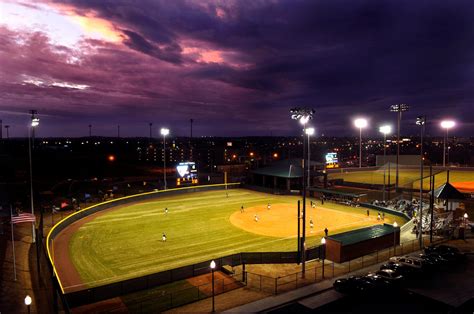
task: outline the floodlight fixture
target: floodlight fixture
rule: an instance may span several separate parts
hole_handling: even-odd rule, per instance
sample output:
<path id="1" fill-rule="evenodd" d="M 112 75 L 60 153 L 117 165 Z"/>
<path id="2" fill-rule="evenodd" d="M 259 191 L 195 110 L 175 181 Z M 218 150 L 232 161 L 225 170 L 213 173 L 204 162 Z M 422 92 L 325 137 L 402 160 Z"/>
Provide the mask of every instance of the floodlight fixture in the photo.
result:
<path id="1" fill-rule="evenodd" d="M 366 119 L 362 118 L 359 118 L 354 120 L 354 125 L 358 128 L 363 128 L 367 127 L 368 123 Z"/>
<path id="2" fill-rule="evenodd" d="M 165 128 L 161 128 L 160 133 L 161 135 L 165 136 L 169 135 L 169 131 L 170 133 L 169 129 Z"/>
<path id="3" fill-rule="evenodd" d="M 443 120 L 440 125 L 441 125 L 442 128 L 449 129 L 455 126 L 455 122 L 451 120 Z"/>
<path id="4" fill-rule="evenodd" d="M 292 108 L 294 109 L 290 109 L 291 117 L 291 118 L 295 120 L 299 120 L 301 124 L 305 125 L 308 121 L 312 119 L 314 113 L 315 113 L 314 109 L 306 108 Z"/>
<path id="5" fill-rule="evenodd" d="M 311 136 L 315 134 L 315 129 L 312 127 L 308 127 L 307 129 L 306 127 L 305 133 L 309 136 Z"/>
<path id="6" fill-rule="evenodd" d="M 466 213 L 465 212 L 463 216 L 466 220 L 468 218 L 468 214 Z"/>
<path id="7" fill-rule="evenodd" d="M 321 244 L 325 245 L 326 244 L 326 240 L 325 237 L 322 237 L 321 242 Z"/>
<path id="8" fill-rule="evenodd" d="M 409 107 L 409 105 L 405 104 L 395 104 L 390 106 L 390 111 L 393 112 L 403 112 L 408 111 Z"/>
<path id="9" fill-rule="evenodd" d="M 379 127 L 379 132 L 380 132 L 385 135 L 390 134 L 392 131 L 392 129 L 390 125 L 384 125 Z"/>
<path id="10" fill-rule="evenodd" d="M 420 116 L 416 118 L 416 125 L 422 126 L 425 125 L 426 121 L 426 117 L 424 116 Z"/>

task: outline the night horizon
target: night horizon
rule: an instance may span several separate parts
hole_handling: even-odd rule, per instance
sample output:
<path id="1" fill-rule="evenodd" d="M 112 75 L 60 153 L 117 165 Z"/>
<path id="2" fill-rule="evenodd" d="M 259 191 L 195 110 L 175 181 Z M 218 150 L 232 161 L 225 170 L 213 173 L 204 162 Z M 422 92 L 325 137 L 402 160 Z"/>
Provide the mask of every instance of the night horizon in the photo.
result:
<path id="1" fill-rule="evenodd" d="M 402 135 L 417 135 L 416 116 L 427 114 L 427 135 L 443 136 L 440 121 L 449 117 L 458 123 L 449 135 L 470 136 L 474 130 L 471 54 L 474 31 L 469 26 L 474 14 L 474 6 L 470 1 L 420 3 L 383 1 L 376 4 L 362 1 L 352 2 L 263 1 L 218 3 L 197 1 L 160 2 L 142 1 L 139 7 L 128 2 L 48 1 L 33 4 L 22 1 L 7 1 L 0 4 L 3 14 L 0 20 L 2 66 L 0 119 L 9 126 L 11 137 L 26 137 L 30 109 L 37 109 L 41 122 L 38 137 L 79 137 L 88 135 L 88 125 L 93 124 L 93 136 L 116 136 L 118 124 L 124 137 L 148 136 L 148 122 L 153 122 L 156 138 L 162 126 L 170 127 L 172 136 L 189 136 L 189 119 L 194 119 L 194 136 L 286 136 L 298 134 L 300 127 L 288 116 L 291 107 L 309 107 L 317 110 L 313 122 L 318 135 L 356 136 L 357 132 L 351 120 L 360 115 L 369 119 L 368 136 L 379 136 L 378 127 L 387 122 L 395 125 L 396 115 L 388 111 L 391 104 L 405 103 L 411 106 L 402 118 Z"/>

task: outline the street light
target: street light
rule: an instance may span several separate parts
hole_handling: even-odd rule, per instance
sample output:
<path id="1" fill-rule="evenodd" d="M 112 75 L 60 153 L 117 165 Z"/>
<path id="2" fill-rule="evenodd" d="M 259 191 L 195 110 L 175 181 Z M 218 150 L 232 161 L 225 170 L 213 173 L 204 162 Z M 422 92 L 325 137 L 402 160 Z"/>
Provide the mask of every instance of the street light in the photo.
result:
<path id="1" fill-rule="evenodd" d="M 214 281 L 214 269 L 216 268 L 216 264 L 214 260 L 212 260 L 210 264 L 211 271 L 212 275 L 212 308 L 212 312 L 215 312 L 215 298 Z"/>
<path id="2" fill-rule="evenodd" d="M 466 229 L 467 225 L 468 214 L 466 213 L 465 212 L 463 216 L 464 220 L 464 226 Z"/>
<path id="3" fill-rule="evenodd" d="M 299 121 L 303 126 L 303 132 L 304 130 L 303 139 L 303 200 L 303 213 L 302 222 L 303 220 L 302 229 L 302 237 L 300 242 L 300 246 L 299 250 L 303 253 L 302 256 L 302 277 L 305 278 L 305 264 L 306 256 L 304 247 L 306 234 L 305 233 L 306 219 L 305 221 L 306 215 L 306 173 L 305 168 L 307 163 L 304 161 L 306 157 L 306 151 L 305 138 L 304 134 L 306 134 L 306 125 L 308 121 L 312 119 L 314 113 L 315 113 L 314 109 L 306 108 L 294 108 L 290 109 L 291 119 Z"/>
<path id="4" fill-rule="evenodd" d="M 308 142 L 308 166 L 307 177 L 308 175 L 307 182 L 307 186 L 310 187 L 310 170 L 311 166 L 310 162 L 310 136 L 314 135 L 315 134 L 315 130 L 313 127 L 310 127 L 306 128 L 305 132 L 308 136 L 307 140 Z"/>
<path id="5" fill-rule="evenodd" d="M 383 160 L 384 170 L 383 189 L 383 200 L 385 203 L 386 184 L 385 186 L 386 178 L 386 172 L 385 168 L 386 164 L 386 135 L 391 133 L 391 126 L 389 125 L 384 125 L 380 127 L 379 126 L 379 131 L 384 135 L 383 148 L 384 146 Z"/>
<path id="6" fill-rule="evenodd" d="M 161 128 L 160 132 L 163 137 L 163 163 L 164 181 L 164 187 L 165 191 L 167 189 L 166 172 L 166 151 L 165 142 L 165 138 L 169 133 L 169 129 L 165 128 Z"/>
<path id="7" fill-rule="evenodd" d="M 446 152 L 446 146 L 448 139 L 448 133 L 449 129 L 455 126 L 455 122 L 451 120 L 443 120 L 440 125 L 441 125 L 442 128 L 446 129 L 446 133 L 443 144 L 443 167 L 446 167 L 446 154 L 447 156 L 447 162 L 449 165 L 449 147 L 447 153 Z"/>
<path id="8" fill-rule="evenodd" d="M 30 192 L 31 208 L 31 212 L 33 216 L 34 214 L 34 205 L 33 184 L 33 176 L 32 155 L 32 151 L 34 147 L 34 136 L 35 128 L 39 126 L 39 123 L 40 119 L 36 117 L 37 111 L 35 110 L 30 110 L 31 116 L 31 121 L 29 130 L 28 135 L 28 140 L 29 156 L 30 178 Z M 36 225 L 32 224 L 32 243 L 36 242 L 35 226 Z"/>
<path id="9" fill-rule="evenodd" d="M 32 298 L 28 295 L 27 295 L 24 300 L 24 302 L 27 307 L 28 313 L 30 313 L 30 306 L 32 302 Z"/>
<path id="10" fill-rule="evenodd" d="M 396 104 L 390 106 L 390 111 L 392 112 L 396 112 L 398 113 L 397 132 L 397 145 L 396 166 L 396 190 L 398 190 L 399 180 L 399 165 L 400 145 L 400 125 L 402 116 L 402 112 L 404 112 L 408 111 L 409 107 L 407 104 Z"/>
<path id="11" fill-rule="evenodd" d="M 398 226 L 397 222 L 396 221 L 393 223 L 394 233 L 394 257 L 396 254 L 396 229 Z"/>
<path id="12" fill-rule="evenodd" d="M 362 143 L 361 139 L 362 135 L 362 129 L 366 127 L 367 127 L 368 124 L 366 119 L 361 118 L 357 118 L 359 119 L 354 120 L 354 125 L 358 128 L 359 128 L 359 168 L 361 168 L 362 160 Z"/>
<path id="13" fill-rule="evenodd" d="M 426 120 L 426 116 L 419 116 L 416 120 L 416 124 L 421 127 L 420 128 L 420 182 L 420 186 L 419 219 L 419 224 L 418 228 L 420 237 L 419 238 L 420 249 L 423 245 L 422 223 L 423 199 L 423 139 L 424 131 Z"/>
<path id="14" fill-rule="evenodd" d="M 326 240 L 324 236 L 321 240 L 322 248 L 322 277 L 324 280 L 324 270 L 325 254 L 325 248 Z"/>

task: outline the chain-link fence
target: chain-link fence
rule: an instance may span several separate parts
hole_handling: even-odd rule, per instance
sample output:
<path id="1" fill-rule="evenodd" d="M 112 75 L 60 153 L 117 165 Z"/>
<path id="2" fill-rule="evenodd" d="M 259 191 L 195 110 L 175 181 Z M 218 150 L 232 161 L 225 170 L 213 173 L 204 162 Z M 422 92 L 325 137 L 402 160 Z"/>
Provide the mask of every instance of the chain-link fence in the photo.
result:
<path id="1" fill-rule="evenodd" d="M 376 251 L 361 257 L 342 263 L 337 263 L 327 260 L 317 260 L 315 266 L 306 268 L 304 276 L 301 271 L 274 277 L 245 271 L 246 286 L 249 288 L 268 293 L 277 294 L 289 291 L 294 289 L 321 281 L 325 279 L 333 278 L 376 264 L 386 261 L 393 256 L 409 254 L 420 249 L 419 243 L 419 239 L 415 239 L 400 244 L 400 245 L 385 249 Z M 424 239 L 425 246 L 429 244 L 429 238 L 427 235 Z M 439 239 L 436 241 L 443 241 L 443 239 Z"/>

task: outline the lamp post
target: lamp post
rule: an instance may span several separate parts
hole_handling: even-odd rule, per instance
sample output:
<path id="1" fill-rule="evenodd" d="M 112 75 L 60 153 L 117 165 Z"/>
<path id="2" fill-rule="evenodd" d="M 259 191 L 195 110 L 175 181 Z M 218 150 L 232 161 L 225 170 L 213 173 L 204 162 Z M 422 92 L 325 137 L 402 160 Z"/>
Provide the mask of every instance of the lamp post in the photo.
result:
<path id="1" fill-rule="evenodd" d="M 366 127 L 367 127 L 367 120 L 362 118 L 357 118 L 359 119 L 354 120 L 354 124 L 358 129 L 359 127 L 359 168 L 363 167 L 362 166 L 362 139 L 361 141 L 362 135 L 362 129 Z"/>
<path id="2" fill-rule="evenodd" d="M 398 190 L 399 180 L 399 165 L 400 145 L 400 125 L 402 116 L 402 112 L 408 111 L 409 107 L 407 104 L 396 104 L 390 106 L 390 111 L 393 112 L 397 112 L 398 119 L 397 122 L 397 145 L 396 166 L 396 190 Z"/>
<path id="3" fill-rule="evenodd" d="M 398 226 L 398 225 L 396 221 L 393 223 L 394 233 L 394 257 L 396 254 L 396 230 Z"/>
<path id="4" fill-rule="evenodd" d="M 385 168 L 386 162 L 386 135 L 391 133 L 391 126 L 389 125 L 384 125 L 379 128 L 379 131 L 384 135 L 383 148 L 384 146 L 383 155 L 384 174 L 383 181 L 383 200 L 385 203 L 385 198 L 386 188 L 385 184 L 386 180 L 386 172 Z"/>
<path id="5" fill-rule="evenodd" d="M 448 139 L 448 133 L 449 129 L 455 126 L 455 122 L 451 120 L 443 120 L 441 123 L 441 127 L 445 129 L 446 129 L 445 137 L 443 143 L 443 167 L 446 167 L 446 158 L 447 160 L 448 165 L 449 163 L 449 147 L 446 153 L 446 147 Z"/>
<path id="6" fill-rule="evenodd" d="M 163 163 L 164 181 L 164 187 L 165 191 L 167 189 L 166 172 L 166 154 L 165 139 L 166 137 L 169 133 L 169 129 L 165 128 L 161 128 L 160 132 L 163 137 Z"/>
<path id="7" fill-rule="evenodd" d="M 465 212 L 463 216 L 464 220 L 464 226 L 466 229 L 467 225 L 468 214 L 466 213 Z"/>
<path id="8" fill-rule="evenodd" d="M 306 233 L 305 235 L 306 217 L 306 173 L 305 168 L 307 164 L 304 160 L 305 160 L 306 156 L 306 147 L 305 143 L 306 125 L 309 120 L 311 120 L 313 115 L 315 111 L 313 109 L 305 108 L 294 108 L 290 110 L 292 120 L 298 120 L 303 126 L 303 132 L 304 130 L 303 139 L 303 194 L 303 201 L 302 234 L 302 238 L 300 243 L 302 255 L 302 277 L 305 278 L 305 262 L 306 258 L 305 247 L 305 241 Z"/>
<path id="9" fill-rule="evenodd" d="M 308 159 L 307 182 L 307 187 L 308 187 L 312 186 L 310 184 L 311 181 L 310 176 L 310 170 L 311 166 L 310 161 L 311 163 L 310 154 L 310 136 L 314 135 L 315 131 L 316 130 L 312 127 L 308 127 L 307 129 L 306 127 L 305 133 L 309 136 L 307 137 L 308 145 Z"/>
<path id="10" fill-rule="evenodd" d="M 33 182 L 33 176 L 32 155 L 32 151 L 34 147 L 34 130 L 39 124 L 39 118 L 36 117 L 37 111 L 35 110 L 30 110 L 31 116 L 31 121 L 29 130 L 28 134 L 29 146 L 28 144 L 29 150 L 29 156 L 30 178 L 30 194 L 31 208 L 31 212 L 34 216 L 34 205 Z M 33 223 L 32 225 L 32 243 L 35 243 L 36 241 L 35 227 Z"/>
<path id="11" fill-rule="evenodd" d="M 30 306 L 32 302 L 32 298 L 28 295 L 27 295 L 24 300 L 24 302 L 27 307 L 28 313 L 30 313 Z"/>
<path id="12" fill-rule="evenodd" d="M 214 269 L 216 268 L 216 264 L 214 260 L 212 260 L 210 264 L 210 265 L 212 276 L 211 281 L 212 279 L 212 312 L 215 312 L 215 298 L 214 281 Z"/>
<path id="13" fill-rule="evenodd" d="M 419 214 L 419 224 L 418 228 L 419 232 L 419 243 L 421 249 L 423 246 L 422 219 L 423 215 L 423 167 L 424 163 L 423 158 L 423 139 L 424 131 L 426 120 L 426 116 L 419 116 L 416 120 L 416 124 L 421 127 L 420 128 L 420 191 Z"/>
<path id="14" fill-rule="evenodd" d="M 324 236 L 321 240 L 322 254 L 321 253 L 322 257 L 322 278 L 324 279 L 325 256 L 325 248 L 326 240 Z"/>
<path id="15" fill-rule="evenodd" d="M 9 131 L 10 125 L 5 125 L 6 133 L 6 138 L 9 139 Z"/>

